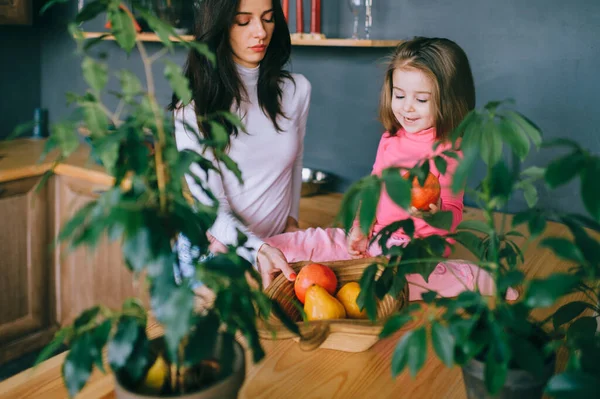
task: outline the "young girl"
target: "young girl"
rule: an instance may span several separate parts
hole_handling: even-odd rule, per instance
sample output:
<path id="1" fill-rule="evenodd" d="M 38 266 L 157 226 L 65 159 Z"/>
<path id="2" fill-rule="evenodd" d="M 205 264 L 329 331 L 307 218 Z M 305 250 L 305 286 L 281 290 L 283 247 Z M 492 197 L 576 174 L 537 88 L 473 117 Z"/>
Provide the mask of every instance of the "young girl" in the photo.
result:
<path id="1" fill-rule="evenodd" d="M 412 168 L 424 159 L 451 149 L 453 144 L 447 139 L 450 133 L 475 106 L 475 94 L 473 78 L 466 54 L 457 44 L 448 39 L 432 38 L 415 38 L 398 46 L 393 54 L 385 76 L 380 103 L 380 119 L 386 129 L 378 148 L 372 173 L 379 176 L 388 167 Z M 382 252 L 376 243 L 367 248 L 369 238 L 391 223 L 402 219 L 413 218 L 416 237 L 448 233 L 430 226 L 422 217 L 422 213 L 413 208 L 408 212 L 395 204 L 386 191 L 382 189 L 374 224 L 368 237 L 364 235 L 356 224 L 346 237 L 343 229 L 309 229 L 303 232 L 289 233 L 272 237 L 267 242 L 282 250 L 289 262 L 311 259 L 316 262 L 378 256 Z M 479 275 L 478 288 L 485 294 L 491 294 L 494 288 L 488 274 L 482 271 L 477 272 L 477 266 L 461 261 L 447 261 L 438 265 L 426 283 L 420 275 L 408 275 L 411 300 L 420 300 L 425 287 L 444 296 L 457 296 L 465 287 L 474 288 L 475 278 Z M 453 158 L 445 157 L 447 168 L 445 174 L 441 174 L 432 162 L 430 168 L 431 173 L 438 177 L 441 187 L 439 204 L 432 205 L 429 212 L 450 211 L 453 216 L 451 231 L 462 221 L 463 203 L 463 193 L 453 194 L 450 188 L 453 174 L 459 162 Z M 392 235 L 387 245 L 406 245 L 409 237 L 400 229 Z M 510 290 L 509 297 L 515 297 L 515 292 Z M 432 149 L 437 142 L 436 150 Z"/>

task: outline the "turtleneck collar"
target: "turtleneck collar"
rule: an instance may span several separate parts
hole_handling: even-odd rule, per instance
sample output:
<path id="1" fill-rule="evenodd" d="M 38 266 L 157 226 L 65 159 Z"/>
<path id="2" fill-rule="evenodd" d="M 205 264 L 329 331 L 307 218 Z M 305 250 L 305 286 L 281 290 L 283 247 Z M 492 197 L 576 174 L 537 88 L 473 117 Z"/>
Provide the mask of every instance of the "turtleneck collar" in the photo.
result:
<path id="1" fill-rule="evenodd" d="M 413 141 L 424 142 L 431 142 L 435 141 L 436 137 L 436 127 L 431 127 L 431 128 L 423 130 L 419 132 L 415 133 L 407 133 L 404 128 L 399 128 L 398 135 L 406 138 Z"/>
<path id="2" fill-rule="evenodd" d="M 253 68 L 249 68 L 236 63 L 235 65 L 240 78 L 246 86 L 256 85 L 259 77 L 259 70 L 260 66 Z"/>

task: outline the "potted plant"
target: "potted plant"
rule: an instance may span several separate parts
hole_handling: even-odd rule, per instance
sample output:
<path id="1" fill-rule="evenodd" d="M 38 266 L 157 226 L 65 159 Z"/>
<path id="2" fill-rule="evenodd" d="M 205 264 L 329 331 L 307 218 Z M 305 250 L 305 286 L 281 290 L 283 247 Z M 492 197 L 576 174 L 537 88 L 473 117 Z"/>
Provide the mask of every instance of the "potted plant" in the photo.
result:
<path id="1" fill-rule="evenodd" d="M 115 180 L 111 188 L 81 209 L 64 225 L 59 238 L 74 247 L 82 245 L 93 246 L 106 234 L 112 239 L 121 240 L 123 257 L 127 266 L 148 287 L 150 312 L 135 298 L 125 301 L 121 309 L 112 309 L 99 305 L 85 311 L 70 325 L 61 328 L 39 357 L 37 363 L 47 358 L 64 342 L 70 349 L 63 366 L 63 378 L 70 396 L 74 396 L 86 383 L 94 366 L 104 371 L 102 349 L 107 347 L 108 362 L 116 377 L 117 397 L 175 396 L 221 398 L 236 397 L 245 375 L 244 351 L 235 338 L 237 332 L 244 337 L 255 362 L 264 356 L 256 326 L 257 318 L 275 312 L 282 320 L 287 320 L 281 309 L 260 290 L 260 276 L 248 261 L 236 254 L 236 247 L 230 245 L 228 253 L 207 258 L 208 242 L 205 233 L 215 220 L 218 206 L 217 200 L 211 206 L 200 203 L 185 194 L 184 175 L 190 172 L 190 165 L 198 165 L 205 171 L 218 168 L 202 156 L 192 151 L 178 151 L 174 140 L 172 115 L 159 106 L 156 98 L 153 70 L 161 58 L 176 45 L 169 37 L 177 37 L 174 28 L 139 6 L 136 10 L 162 41 L 161 49 L 150 55 L 142 42 L 137 40 L 133 20 L 117 0 L 95 0 L 85 4 L 69 27 L 82 57 L 83 76 L 90 88 L 83 94 L 68 93 L 68 101 L 77 108 L 70 119 L 53 125 L 44 153 L 59 149 L 59 162 L 65 159 L 83 144 L 76 130 L 84 131 L 93 156 Z M 93 57 L 90 51 L 99 40 L 86 41 L 78 25 L 106 12 L 116 44 L 129 54 L 136 45 L 146 71 L 144 84 L 128 69 L 116 72 L 121 90 L 107 93 L 119 99 L 117 109 L 113 111 L 102 102 L 110 76 L 107 64 Z M 174 265 L 178 258 L 174 240 L 182 233 L 198 251 L 192 256 L 197 279 L 213 292 L 212 306 L 194 307 L 195 295 L 188 277 L 178 284 L 174 277 Z M 234 114 L 224 113 L 209 121 L 213 127 L 213 139 L 202 141 L 241 181 L 241 175 L 235 163 L 226 153 L 227 134 L 220 135 L 219 117 L 240 125 L 240 120 Z M 172 88 L 185 104 L 191 100 L 189 85 L 179 66 L 168 60 L 164 60 L 164 74 Z M 204 43 L 181 41 L 176 44 L 198 52 L 214 62 L 214 57 Z M 146 329 L 150 314 L 161 325 L 164 332 L 158 340 L 148 337 Z M 240 232 L 239 245 L 245 245 L 245 236 Z M 297 327 L 291 322 L 288 327 L 297 333 Z M 47 2 L 46 8 L 62 0 Z M 189 126 L 190 132 L 197 132 L 197 127 Z"/>
<path id="2" fill-rule="evenodd" d="M 425 361 L 428 336 L 438 357 L 448 366 L 461 365 L 469 398 L 540 398 L 548 381 L 547 392 L 562 397 L 593 397 L 600 384 L 600 368 L 597 361 L 600 347 L 600 336 L 597 331 L 600 290 L 600 242 L 586 228 L 600 231 L 600 193 L 596 181 L 600 166 L 600 158 L 587 152 L 576 143 L 565 139 L 543 142 L 540 131 L 532 122 L 503 102 L 491 102 L 481 109 L 470 112 L 451 136 L 453 143 L 460 146 L 463 156 L 453 178 L 452 188 L 455 192 L 464 189 L 468 175 L 482 158 L 487 173 L 476 188 L 465 188 L 483 212 L 484 220 L 463 221 L 456 230 L 445 236 L 413 237 L 414 225 L 411 219 L 393 222 L 370 240 L 379 242 L 386 258 L 377 258 L 363 274 L 358 302 L 374 320 L 376 299 L 388 294 L 397 295 L 409 273 L 419 273 L 426 281 L 448 248 L 465 247 L 473 256 L 475 264 L 489 273 L 497 289 L 495 295 L 486 298 L 476 287 L 473 291 L 467 289 L 455 298 L 442 298 L 434 291 L 425 291 L 421 302 L 413 303 L 389 319 L 380 336 L 386 338 L 403 327 L 407 330 L 399 340 L 391 362 L 392 373 L 397 376 L 407 365 L 413 377 L 422 367 Z M 432 162 L 444 174 L 446 162 L 441 154 L 427 159 L 408 171 L 409 179 L 399 177 L 407 171 L 389 167 L 381 176 L 368 176 L 353 184 L 345 194 L 338 218 L 348 231 L 357 217 L 365 234 L 373 222 L 380 191 L 385 186 L 390 197 L 400 206 L 408 210 L 411 200 L 411 181 L 415 176 L 423 186 Z M 548 218 L 565 223 L 574 238 L 545 237 L 538 245 L 551 249 L 559 257 L 574 264 L 569 272 L 552 274 L 544 278 L 526 278 L 520 267 L 525 261 L 522 248 L 543 233 Z M 581 176 L 581 194 L 589 216 L 576 215 L 538 207 L 535 181 L 542 180 L 552 189 L 577 176 Z M 533 144 L 537 147 L 562 145 L 572 149 L 571 153 L 550 163 L 546 168 L 532 167 L 520 170 Z M 590 300 L 585 302 L 570 302 L 542 321 L 531 316 L 535 310 L 549 307 L 576 290 L 583 290 Z M 508 224 L 505 212 L 499 221 L 493 214 L 504 210 L 509 198 L 522 191 L 530 208 L 516 214 Z M 424 217 L 430 225 L 448 230 L 452 219 L 450 213 L 438 212 Z M 412 238 L 405 247 L 386 246 L 391 233 L 401 228 Z M 553 377 L 557 353 L 566 346 L 570 356 L 566 372 Z M 520 298 L 515 301 L 506 300 L 508 287 L 520 287 Z M 516 227 L 527 224 L 529 234 L 524 234 Z M 381 276 L 376 278 L 377 269 L 382 269 Z M 450 151 L 443 156 L 458 156 Z"/>

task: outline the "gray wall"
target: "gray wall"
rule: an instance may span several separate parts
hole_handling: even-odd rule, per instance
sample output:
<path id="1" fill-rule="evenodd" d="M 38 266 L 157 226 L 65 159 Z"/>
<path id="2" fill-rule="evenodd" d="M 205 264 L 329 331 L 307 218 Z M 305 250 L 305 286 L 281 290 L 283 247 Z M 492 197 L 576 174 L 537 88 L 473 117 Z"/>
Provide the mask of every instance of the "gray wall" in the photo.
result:
<path id="1" fill-rule="evenodd" d="M 41 89 L 40 42 L 38 27 L 26 26 L 0 26 L 0 139 L 8 136 L 17 125 L 30 121 L 33 117 L 33 110 L 40 105 Z"/>
<path id="2" fill-rule="evenodd" d="M 475 78 L 479 107 L 490 100 L 514 98 L 518 109 L 541 127 L 546 138 L 566 136 L 576 139 L 591 151 L 598 152 L 600 145 L 597 130 L 600 123 L 600 113 L 595 112 L 596 94 L 600 92 L 600 80 L 595 73 L 600 61 L 598 41 L 600 37 L 600 2 L 596 0 L 453 0 L 375 0 L 373 38 L 404 39 L 417 35 L 447 37 L 461 45 L 469 55 Z M 292 71 L 304 74 L 312 82 L 313 92 L 305 149 L 305 165 L 330 171 L 340 177 L 336 190 L 343 191 L 353 181 L 370 172 L 382 128 L 376 119 L 378 97 L 383 73 L 382 61 L 391 49 L 304 47 L 296 46 L 293 50 Z M 61 12 L 55 11 L 54 23 L 47 27 L 42 40 L 42 104 L 50 109 L 51 120 L 63 116 L 67 113 L 63 93 L 68 90 L 81 92 L 85 88 L 71 41 L 62 30 Z M 323 32 L 330 37 L 349 37 L 351 33 L 351 16 L 344 0 L 323 2 Z M 541 204 L 566 209 L 582 209 L 576 184 L 549 195 L 542 193 Z M 134 68 L 141 73 L 139 58 L 135 52 L 128 56 L 115 50 L 114 43 L 105 43 L 102 49 L 107 52 L 112 68 Z M 171 93 L 163 79 L 158 80 L 158 96 L 165 105 Z M 551 154 L 546 150 L 532 155 L 532 160 L 543 165 Z M 172 58 L 177 62 L 184 63 L 185 55 L 180 50 Z M 511 205 L 512 210 L 522 207 L 524 202 L 517 200 Z M 292 1 L 290 23 L 293 32 L 295 25 Z M 472 176 L 473 185 L 479 176 Z M 305 11 L 306 27 L 309 13 Z M 149 44 L 150 50 L 158 47 Z"/>

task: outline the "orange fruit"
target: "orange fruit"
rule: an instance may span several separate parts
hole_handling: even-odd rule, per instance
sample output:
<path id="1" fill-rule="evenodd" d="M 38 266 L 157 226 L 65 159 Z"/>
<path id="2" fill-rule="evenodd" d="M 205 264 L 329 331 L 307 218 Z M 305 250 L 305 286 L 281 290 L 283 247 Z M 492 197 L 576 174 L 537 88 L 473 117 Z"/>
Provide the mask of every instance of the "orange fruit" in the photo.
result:
<path id="1" fill-rule="evenodd" d="M 313 285 L 317 285 L 325 289 L 330 295 L 334 295 L 337 287 L 337 278 L 334 272 L 327 266 L 315 263 L 306 265 L 302 268 L 295 279 L 294 286 L 295 293 L 300 302 L 304 304 L 305 300 L 306 290 Z"/>
<path id="2" fill-rule="evenodd" d="M 440 197 L 440 193 L 441 187 L 438 179 L 433 173 L 429 172 L 427 177 L 423 186 L 420 185 L 418 180 L 416 177 L 413 179 L 411 193 L 411 205 L 421 211 L 430 211 L 430 204 L 437 204 Z M 403 177 L 408 180 L 408 172 Z"/>

